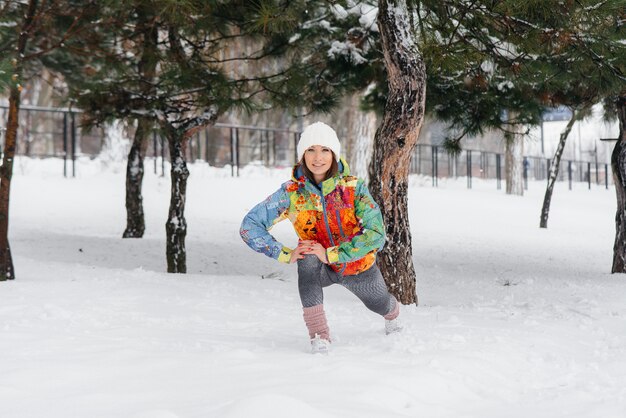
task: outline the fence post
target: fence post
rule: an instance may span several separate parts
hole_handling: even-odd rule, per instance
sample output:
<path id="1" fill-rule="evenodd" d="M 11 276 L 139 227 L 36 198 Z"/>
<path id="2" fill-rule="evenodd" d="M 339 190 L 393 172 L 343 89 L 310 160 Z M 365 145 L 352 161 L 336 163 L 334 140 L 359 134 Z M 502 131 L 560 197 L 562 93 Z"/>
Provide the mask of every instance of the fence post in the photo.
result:
<path id="1" fill-rule="evenodd" d="M 75 168 L 76 152 L 76 135 L 75 120 L 75 116 L 73 112 L 70 113 L 71 117 L 71 137 L 70 135 L 71 141 L 72 163 L 72 177 L 75 177 L 76 172 Z"/>
<path id="2" fill-rule="evenodd" d="M 550 179 L 550 167 L 551 161 L 549 157 L 547 160 L 546 178 L 548 183 L 549 183 Z"/>
<path id="3" fill-rule="evenodd" d="M 608 189 L 608 164 L 605 163 L 605 189 L 609 190 Z"/>
<path id="4" fill-rule="evenodd" d="M 568 174 L 569 190 L 572 190 L 572 161 L 568 161 Z"/>
<path id="5" fill-rule="evenodd" d="M 500 154 L 496 154 L 496 170 L 497 186 L 497 190 L 501 190 L 501 156 Z"/>
<path id="6" fill-rule="evenodd" d="M 523 159 L 523 171 L 524 189 L 527 190 L 528 190 L 528 165 L 529 165 L 527 156 L 526 158 L 525 156 Z"/>
<path id="7" fill-rule="evenodd" d="M 272 165 L 275 166 L 276 166 L 277 162 L 277 158 L 276 157 L 277 153 L 276 146 L 276 131 L 272 131 Z"/>
<path id="8" fill-rule="evenodd" d="M 418 156 L 417 157 L 417 173 L 415 174 L 422 174 L 421 169 L 421 155 L 422 145 L 420 144 L 418 144 L 417 151 Z"/>
<path id="9" fill-rule="evenodd" d="M 193 136 L 189 136 L 188 140 L 189 144 L 189 163 L 193 163 L 194 159 L 195 161 L 194 155 L 196 152 L 194 146 L 194 136 L 196 135 L 191 135 Z"/>
<path id="10" fill-rule="evenodd" d="M 587 164 L 588 184 L 588 188 L 590 191 L 591 187 L 591 163 L 589 162 Z"/>
<path id="11" fill-rule="evenodd" d="M 158 153 L 158 149 L 157 136 L 156 131 L 153 131 L 152 140 L 153 144 L 154 164 L 154 174 L 157 175 L 157 167 Z"/>
<path id="12" fill-rule="evenodd" d="M 471 149 L 466 151 L 467 159 L 467 185 L 468 189 L 472 189 L 472 172 L 471 168 L 472 162 L 472 153 Z"/>
<path id="13" fill-rule="evenodd" d="M 459 154 L 454 154 L 454 177 L 456 180 L 459 176 Z"/>
<path id="14" fill-rule="evenodd" d="M 454 176 L 454 164 L 453 159 L 456 157 L 452 154 L 446 153 L 448 165 L 447 170 L 447 178 L 450 178 Z"/>
<path id="15" fill-rule="evenodd" d="M 231 127 L 230 132 L 230 140 L 231 138 L 230 144 L 231 164 L 231 177 L 235 177 L 235 159 L 234 132 L 234 128 Z"/>
<path id="16" fill-rule="evenodd" d="M 204 130 L 205 134 L 205 160 L 210 166 L 209 159 L 209 128 L 207 127 L 206 126 Z"/>
<path id="17" fill-rule="evenodd" d="M 597 161 L 595 164 L 596 174 L 596 184 L 600 185 L 599 180 L 599 169 Z"/>
<path id="18" fill-rule="evenodd" d="M 486 159 L 487 161 L 486 155 L 484 151 L 480 151 L 480 167 L 481 178 L 487 178 L 487 166 Z"/>
<path id="19" fill-rule="evenodd" d="M 239 130 L 237 127 L 235 130 L 235 151 L 236 165 L 236 169 L 237 176 L 238 178 L 240 174 L 239 171 L 240 158 L 239 157 L 240 150 L 239 137 Z"/>
<path id="20" fill-rule="evenodd" d="M 269 166 L 271 161 L 271 148 L 269 131 L 264 131 L 264 132 L 266 144 L 265 143 L 266 147 L 267 160 L 266 165 Z"/>
<path id="21" fill-rule="evenodd" d="M 202 159 L 201 144 L 200 135 L 200 131 L 198 131 L 195 136 L 196 138 L 196 150 L 197 150 L 196 154 L 196 158 L 197 160 L 201 160 Z"/>
<path id="22" fill-rule="evenodd" d="M 63 169 L 64 177 L 67 177 L 67 164 L 68 144 L 68 121 L 67 112 L 63 112 Z"/>
<path id="23" fill-rule="evenodd" d="M 294 134 L 294 165 L 298 163 L 298 154 L 297 150 L 298 138 L 298 134 L 296 131 Z"/>
<path id="24" fill-rule="evenodd" d="M 435 187 L 436 183 L 436 175 L 435 150 L 436 146 L 431 146 L 431 169 L 432 183 L 432 187 Z"/>
<path id="25" fill-rule="evenodd" d="M 435 184 L 438 188 L 438 171 L 439 173 L 438 166 L 439 161 L 438 156 L 438 147 L 435 147 Z"/>
<path id="26" fill-rule="evenodd" d="M 162 135 L 159 135 L 159 141 L 161 144 L 161 177 L 165 177 L 165 140 Z"/>

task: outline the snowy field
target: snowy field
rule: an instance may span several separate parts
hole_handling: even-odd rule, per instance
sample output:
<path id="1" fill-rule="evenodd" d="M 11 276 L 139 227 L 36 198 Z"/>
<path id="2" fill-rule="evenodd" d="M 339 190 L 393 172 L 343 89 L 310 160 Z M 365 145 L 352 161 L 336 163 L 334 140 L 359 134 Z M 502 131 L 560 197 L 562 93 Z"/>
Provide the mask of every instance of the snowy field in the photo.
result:
<path id="1" fill-rule="evenodd" d="M 284 266 L 248 249 L 238 235 L 239 224 L 246 211 L 278 187 L 289 171 L 243 170 L 241 178 L 231 179 L 230 172 L 192 164 L 187 197 L 187 243 L 188 275 L 165 274 L 165 223 L 169 198 L 169 180 L 152 174 L 150 162 L 144 184 L 147 233 L 141 240 L 121 240 L 125 223 L 123 166 L 96 161 L 79 163 L 76 179 L 63 179 L 61 160 L 17 160 L 12 190 L 10 236 L 18 280 L 0 283 L 0 418 L 249 418 L 393 418 L 397 417 L 512 418 L 626 418 L 626 275 L 610 275 L 614 234 L 615 192 L 576 183 L 572 192 L 559 182 L 554 195 L 548 231 L 537 228 L 545 183 L 532 183 L 525 197 L 507 196 L 491 182 L 474 181 L 474 190 L 466 190 L 464 180 L 443 182 L 433 189 L 427 179 L 413 178 L 409 197 L 420 306 L 402 306 L 403 333 L 385 337 L 382 319 L 366 310 L 348 291 L 339 287 L 327 288 L 325 304 L 334 341 L 330 356 L 311 355 L 298 296 L 295 266 Z M 276 226 L 274 234 L 288 246 L 297 241 L 287 222 Z"/>

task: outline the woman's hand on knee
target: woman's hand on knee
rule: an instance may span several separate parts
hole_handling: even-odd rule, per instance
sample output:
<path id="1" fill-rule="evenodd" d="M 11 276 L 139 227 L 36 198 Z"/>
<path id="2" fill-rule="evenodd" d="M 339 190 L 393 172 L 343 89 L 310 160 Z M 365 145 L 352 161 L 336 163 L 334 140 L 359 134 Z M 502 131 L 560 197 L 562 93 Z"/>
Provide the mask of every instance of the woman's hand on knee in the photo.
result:
<path id="1" fill-rule="evenodd" d="M 300 241 L 298 247 L 302 245 L 304 249 L 301 254 L 310 254 L 315 255 L 323 264 L 328 264 L 328 260 L 325 248 L 321 244 L 316 241 L 306 240 L 308 241 Z"/>
<path id="2" fill-rule="evenodd" d="M 308 247 L 303 246 L 299 243 L 297 247 L 292 251 L 290 261 L 291 264 L 296 262 L 299 260 L 304 258 L 304 256 L 303 251 Z"/>

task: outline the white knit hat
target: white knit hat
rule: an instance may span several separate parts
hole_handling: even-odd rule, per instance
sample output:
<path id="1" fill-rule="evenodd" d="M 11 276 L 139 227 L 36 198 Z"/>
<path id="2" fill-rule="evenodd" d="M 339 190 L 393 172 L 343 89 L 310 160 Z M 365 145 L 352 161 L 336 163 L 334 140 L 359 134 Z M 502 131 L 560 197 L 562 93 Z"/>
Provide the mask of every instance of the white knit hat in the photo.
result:
<path id="1" fill-rule="evenodd" d="M 318 145 L 329 148 L 334 152 L 337 162 L 339 162 L 340 158 L 341 145 L 335 131 L 329 126 L 321 122 L 315 122 L 305 128 L 300 137 L 297 148 L 298 161 L 301 161 L 306 150 L 311 146 Z"/>

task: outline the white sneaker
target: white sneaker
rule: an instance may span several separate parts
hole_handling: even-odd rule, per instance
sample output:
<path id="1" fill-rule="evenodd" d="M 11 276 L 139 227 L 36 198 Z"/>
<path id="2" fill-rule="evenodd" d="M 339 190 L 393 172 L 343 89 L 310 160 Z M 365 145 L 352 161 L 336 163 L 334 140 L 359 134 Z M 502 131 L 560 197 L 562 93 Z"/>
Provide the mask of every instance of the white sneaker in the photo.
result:
<path id="1" fill-rule="evenodd" d="M 318 354 L 328 355 L 330 348 L 330 341 L 320 337 L 317 333 L 311 341 L 311 354 Z"/>
<path id="2" fill-rule="evenodd" d="M 385 320 L 385 331 L 386 335 L 388 335 L 402 331 L 402 327 L 397 317 L 396 319 L 390 320 Z"/>

